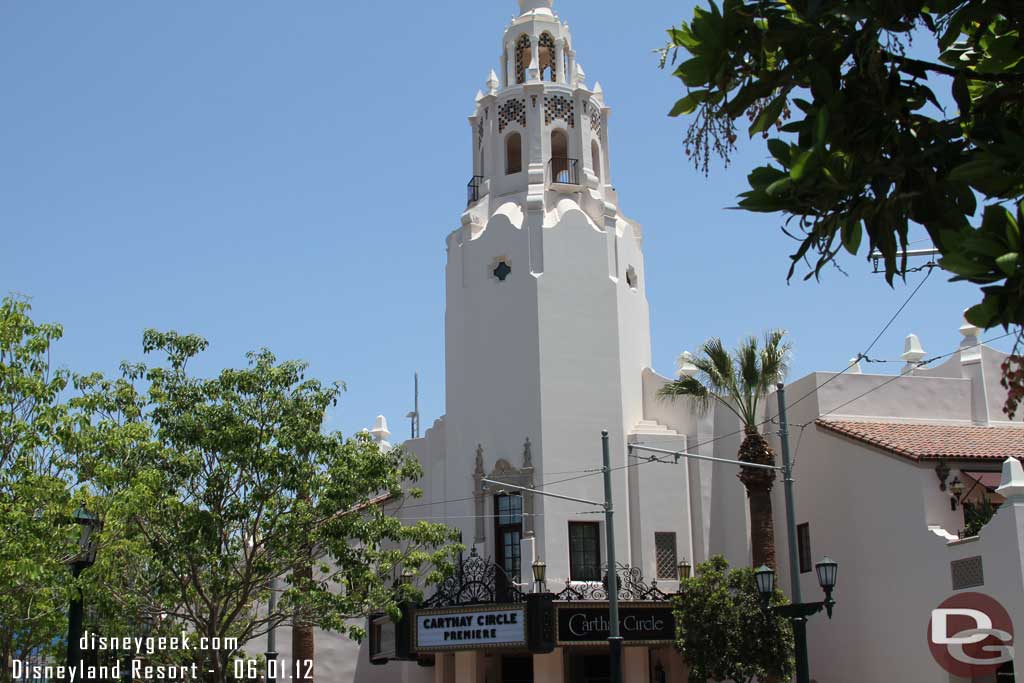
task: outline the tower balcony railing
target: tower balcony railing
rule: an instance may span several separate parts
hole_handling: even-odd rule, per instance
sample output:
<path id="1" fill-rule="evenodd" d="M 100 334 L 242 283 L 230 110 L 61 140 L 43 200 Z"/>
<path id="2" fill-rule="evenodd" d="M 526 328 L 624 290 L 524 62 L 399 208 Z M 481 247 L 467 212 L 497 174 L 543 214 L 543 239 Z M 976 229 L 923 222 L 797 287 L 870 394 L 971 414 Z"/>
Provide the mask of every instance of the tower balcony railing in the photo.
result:
<path id="1" fill-rule="evenodd" d="M 483 176 L 473 175 L 467 186 L 467 206 L 479 201 L 481 194 L 481 188 L 483 181 Z"/>
<path id="2" fill-rule="evenodd" d="M 561 185 L 580 186 L 579 167 L 579 159 L 563 157 L 552 157 L 548 164 L 549 178 L 551 185 Z"/>

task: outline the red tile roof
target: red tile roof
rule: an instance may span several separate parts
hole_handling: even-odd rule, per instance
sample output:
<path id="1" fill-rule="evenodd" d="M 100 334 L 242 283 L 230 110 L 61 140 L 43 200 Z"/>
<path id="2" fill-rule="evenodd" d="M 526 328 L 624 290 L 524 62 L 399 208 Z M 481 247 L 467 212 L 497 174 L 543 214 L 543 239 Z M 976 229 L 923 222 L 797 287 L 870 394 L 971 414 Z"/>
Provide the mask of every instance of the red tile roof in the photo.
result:
<path id="1" fill-rule="evenodd" d="M 840 420 L 818 419 L 816 424 L 828 430 L 914 460 L 931 459 L 1002 460 L 1008 457 L 1024 458 L 1024 428 L 1001 426 L 940 425 L 914 423 L 868 422 Z"/>

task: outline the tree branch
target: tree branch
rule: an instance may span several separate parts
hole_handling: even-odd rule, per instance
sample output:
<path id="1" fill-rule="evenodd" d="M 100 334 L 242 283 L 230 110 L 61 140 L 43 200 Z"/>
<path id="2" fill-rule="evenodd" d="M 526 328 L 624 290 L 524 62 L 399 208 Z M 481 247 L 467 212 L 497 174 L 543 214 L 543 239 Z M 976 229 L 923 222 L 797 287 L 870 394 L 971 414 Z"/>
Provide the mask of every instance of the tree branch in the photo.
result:
<path id="1" fill-rule="evenodd" d="M 1004 73 L 1000 74 L 983 72 L 967 69 L 957 68 L 913 58 L 896 55 L 884 50 L 881 52 L 890 60 L 902 66 L 915 66 L 933 72 L 952 77 L 961 76 L 969 80 L 996 83 L 1024 83 L 1024 73 Z"/>

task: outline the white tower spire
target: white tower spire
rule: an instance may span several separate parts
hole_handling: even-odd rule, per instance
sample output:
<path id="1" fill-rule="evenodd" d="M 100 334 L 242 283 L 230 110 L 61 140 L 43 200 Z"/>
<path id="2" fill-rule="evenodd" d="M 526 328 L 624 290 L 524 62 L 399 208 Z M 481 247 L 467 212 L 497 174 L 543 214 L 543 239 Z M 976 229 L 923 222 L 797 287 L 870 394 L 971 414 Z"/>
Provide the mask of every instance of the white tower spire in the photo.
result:
<path id="1" fill-rule="evenodd" d="M 550 10 L 553 5 L 553 0 L 518 0 L 521 14 L 525 14 L 538 9 L 545 9 Z"/>
<path id="2" fill-rule="evenodd" d="M 434 500 L 465 500 L 467 486 L 476 476 L 515 476 L 514 481 L 544 481 L 544 472 L 593 467 L 595 445 L 602 429 L 610 430 L 612 457 L 626 463 L 626 438 L 644 418 L 645 373 L 651 366 L 650 333 L 641 227 L 620 212 L 618 196 L 610 178 L 609 115 L 604 95 L 586 86 L 567 25 L 552 10 L 553 0 L 519 0 L 522 13 L 507 26 L 500 44 L 500 63 L 469 118 L 473 170 L 467 169 L 468 204 L 446 244 L 446 407 L 444 421 L 427 433 L 424 444 L 437 439 L 437 452 L 444 462 L 431 494 Z M 568 576 L 567 554 L 553 550 L 565 546 L 566 522 L 579 506 L 524 496 L 524 532 L 534 531 L 554 576 Z M 493 508 L 492 495 L 474 487 L 472 503 L 444 508 L 443 515 L 458 510 L 475 511 L 476 520 L 461 525 L 480 552 L 496 552 L 483 517 Z M 643 558 L 629 552 L 632 518 L 627 513 L 616 523 L 622 557 Z M 615 472 L 616 500 L 627 500 L 630 470 Z M 523 552 L 524 568 L 529 573 L 528 553 Z M 528 506 L 544 510 L 534 518 Z"/>

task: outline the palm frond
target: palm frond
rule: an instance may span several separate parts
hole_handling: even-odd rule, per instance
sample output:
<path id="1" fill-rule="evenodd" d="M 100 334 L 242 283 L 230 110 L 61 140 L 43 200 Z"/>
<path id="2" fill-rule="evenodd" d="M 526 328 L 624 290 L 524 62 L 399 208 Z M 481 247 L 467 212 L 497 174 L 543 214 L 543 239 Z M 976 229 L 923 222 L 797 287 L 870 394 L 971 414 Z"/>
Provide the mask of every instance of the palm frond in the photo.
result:
<path id="1" fill-rule="evenodd" d="M 790 342 L 783 340 L 787 332 L 781 328 L 765 332 L 763 349 L 761 353 L 761 364 L 762 372 L 761 393 L 766 393 L 775 384 L 784 380 L 789 370 L 789 358 L 792 346 Z"/>
<path id="2" fill-rule="evenodd" d="M 744 338 L 734 352 L 727 351 L 718 337 L 710 338 L 701 346 L 699 354 L 688 360 L 699 370 L 696 377 L 682 377 L 665 385 L 658 393 L 660 397 L 690 396 L 696 400 L 698 409 L 702 412 L 706 411 L 712 400 L 717 401 L 736 415 L 746 427 L 757 425 L 759 399 L 767 395 L 773 385 L 783 380 L 787 372 L 791 344 L 785 340 L 786 330 L 776 329 L 763 334 L 763 347 L 755 336 Z"/>
<path id="3" fill-rule="evenodd" d="M 690 397 L 694 400 L 695 406 L 700 414 L 706 412 L 713 397 L 705 386 L 698 380 L 692 377 L 682 376 L 676 380 L 666 383 L 658 392 L 658 396 L 663 398 Z"/>
<path id="4" fill-rule="evenodd" d="M 733 363 L 729 353 L 724 347 L 720 339 L 716 337 L 706 340 L 700 350 L 700 354 L 693 362 L 702 372 L 710 390 L 720 395 L 734 395 L 736 391 L 736 386 Z"/>
<path id="5" fill-rule="evenodd" d="M 761 390 L 762 376 L 760 364 L 760 356 L 757 337 L 751 336 L 742 340 L 734 353 L 735 362 L 737 366 L 739 378 L 738 397 L 745 415 L 745 423 L 750 424 L 756 421 L 756 411 L 757 397 Z"/>

